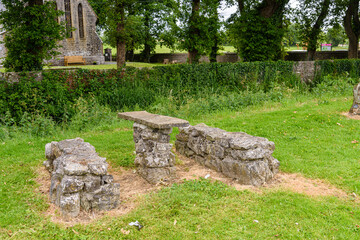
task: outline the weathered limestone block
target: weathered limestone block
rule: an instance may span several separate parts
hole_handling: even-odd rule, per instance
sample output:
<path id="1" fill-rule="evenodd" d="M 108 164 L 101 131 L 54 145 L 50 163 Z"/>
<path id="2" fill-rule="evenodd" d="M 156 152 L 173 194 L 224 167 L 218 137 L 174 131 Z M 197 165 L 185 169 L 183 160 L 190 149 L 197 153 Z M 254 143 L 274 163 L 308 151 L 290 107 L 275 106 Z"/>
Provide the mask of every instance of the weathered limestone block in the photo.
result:
<path id="1" fill-rule="evenodd" d="M 194 159 L 201 164 L 222 173 L 227 176 L 238 179 L 241 184 L 261 185 L 271 180 L 278 171 L 279 165 L 279 161 L 271 156 L 275 148 L 274 143 L 260 137 L 256 137 L 240 132 L 232 133 L 216 128 L 211 128 L 203 124 L 198 124 L 200 125 L 179 128 L 179 133 L 176 137 L 175 147 L 179 153 Z"/>
<path id="2" fill-rule="evenodd" d="M 134 133 L 133 133 L 135 145 L 136 156 L 135 160 L 135 164 L 138 168 L 138 173 L 149 182 L 153 184 L 168 180 L 174 176 L 175 168 L 174 166 L 175 162 L 175 155 L 171 151 L 173 145 L 169 143 L 170 139 L 170 133 L 172 132 L 172 128 L 159 129 L 146 126 L 138 123 L 134 123 Z"/>
<path id="3" fill-rule="evenodd" d="M 76 217 L 82 208 L 87 211 L 96 210 L 109 210 L 116 207 L 119 203 L 120 188 L 119 184 L 113 182 L 113 177 L 107 174 L 108 165 L 105 158 L 99 157 L 94 147 L 79 138 L 56 142 L 52 142 L 45 145 L 45 155 L 48 160 L 44 162 L 44 165 L 51 175 L 50 200 L 60 207 L 64 216 Z"/>
<path id="4" fill-rule="evenodd" d="M 172 127 L 184 127 L 189 125 L 188 121 L 172 117 L 154 114 L 149 113 L 145 111 L 136 111 L 134 112 L 123 112 L 118 114 L 118 117 L 126 120 L 135 121 L 133 126 L 134 130 L 133 134 L 135 145 L 135 150 L 136 154 L 135 161 L 139 174 L 150 183 L 155 184 L 169 180 L 174 177 L 175 169 L 175 155 L 171 152 L 172 144 L 170 144 L 170 135 L 172 131 Z"/>
<path id="5" fill-rule="evenodd" d="M 349 113 L 352 114 L 356 115 L 360 115 L 360 83 L 358 84 L 354 87 L 353 92 L 354 98 L 352 106 L 350 109 Z"/>

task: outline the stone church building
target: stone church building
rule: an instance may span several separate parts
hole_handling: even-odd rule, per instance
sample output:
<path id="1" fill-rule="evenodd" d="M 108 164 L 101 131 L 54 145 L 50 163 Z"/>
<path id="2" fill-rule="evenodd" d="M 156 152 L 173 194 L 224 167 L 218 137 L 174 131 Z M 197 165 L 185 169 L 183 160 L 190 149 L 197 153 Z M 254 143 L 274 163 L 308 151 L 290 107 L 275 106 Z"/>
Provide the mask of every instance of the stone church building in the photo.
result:
<path id="1" fill-rule="evenodd" d="M 87 0 L 56 0 L 57 9 L 63 11 L 64 13 L 59 19 L 60 22 L 66 20 L 66 27 L 69 29 L 73 28 L 75 30 L 69 34 L 65 39 L 59 42 L 62 47 L 58 50 L 61 54 L 48 61 L 53 65 L 64 65 L 64 56 L 83 56 L 87 64 L 92 64 L 96 61 L 96 64 L 104 64 L 103 47 L 102 41 L 96 32 L 96 23 L 97 17 Z M 0 58 L 6 57 L 6 51 L 4 44 L 0 44 Z M 0 32 L 0 40 L 2 41 L 5 36 L 5 32 Z M 0 0 L 0 1 L 0 10 L 5 9 Z"/>

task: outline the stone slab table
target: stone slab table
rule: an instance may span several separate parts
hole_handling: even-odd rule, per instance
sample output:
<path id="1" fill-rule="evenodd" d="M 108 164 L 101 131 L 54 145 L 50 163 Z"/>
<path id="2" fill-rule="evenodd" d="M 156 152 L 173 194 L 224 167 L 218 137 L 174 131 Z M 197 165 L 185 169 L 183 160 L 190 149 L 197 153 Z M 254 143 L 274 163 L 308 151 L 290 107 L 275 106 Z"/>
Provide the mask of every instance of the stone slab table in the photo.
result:
<path id="1" fill-rule="evenodd" d="M 145 111 L 136 111 L 134 112 L 126 112 L 118 113 L 118 117 L 127 120 L 134 121 L 134 126 L 133 124 L 134 131 L 133 135 L 135 144 L 135 149 L 136 153 L 135 164 L 137 166 L 137 170 L 140 175 L 149 182 L 153 184 L 168 180 L 174 176 L 175 172 L 175 155 L 171 152 L 172 144 L 170 144 L 170 136 L 173 127 L 186 127 L 190 125 L 188 121 L 172 117 L 154 114 L 149 113 Z"/>

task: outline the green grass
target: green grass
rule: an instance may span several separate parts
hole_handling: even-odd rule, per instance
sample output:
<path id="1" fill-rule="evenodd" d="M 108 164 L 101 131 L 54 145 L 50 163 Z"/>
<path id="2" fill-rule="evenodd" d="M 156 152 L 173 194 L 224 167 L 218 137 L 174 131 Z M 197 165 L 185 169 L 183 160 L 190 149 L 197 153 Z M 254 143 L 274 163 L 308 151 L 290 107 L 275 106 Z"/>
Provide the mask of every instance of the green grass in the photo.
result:
<path id="1" fill-rule="evenodd" d="M 312 197 L 283 190 L 263 189 L 262 193 L 247 191 L 238 191 L 221 183 L 212 183 L 206 180 L 192 181 L 164 188 L 160 191 L 149 194 L 139 199 L 139 207 L 125 216 L 101 218 L 88 225 L 77 225 L 73 227 L 67 227 L 51 222 L 49 217 L 44 217 L 42 213 L 49 207 L 45 197 L 36 191 L 38 185 L 35 181 L 38 169 L 44 160 L 44 147 L 47 142 L 70 138 L 81 137 L 95 146 L 100 156 L 104 156 L 115 169 L 119 166 L 132 167 L 134 144 L 132 140 L 131 122 L 116 119 L 114 114 L 114 122 L 88 128 L 81 132 L 59 129 L 51 136 L 43 138 L 34 138 L 21 134 L 0 144 L 0 239 L 43 239 L 359 239 L 360 209 L 358 202 L 354 202 L 350 199 L 341 199 L 334 197 Z M 347 112 L 352 103 L 351 86 L 345 94 L 333 93 L 294 95 L 279 102 L 265 102 L 261 105 L 189 117 L 184 116 L 193 125 L 201 122 L 230 131 L 243 131 L 253 135 L 265 137 L 275 142 L 276 148 L 274 155 L 281 163 L 281 171 L 302 174 L 308 178 L 321 179 L 349 193 L 360 194 L 360 171 L 359 156 L 360 144 L 351 142 L 360 139 L 359 121 L 347 119 L 340 112 Z M 140 232 L 129 226 L 128 223 L 137 220 L 145 226 Z M 129 235 L 123 235 L 119 229 L 131 230 Z"/>
<path id="2" fill-rule="evenodd" d="M 69 69 L 78 68 L 89 69 L 100 70 L 113 69 L 117 69 L 117 65 L 115 64 L 104 64 L 102 65 L 80 65 L 60 66 L 56 66 L 44 67 L 45 71 L 47 69 Z M 146 67 L 150 68 L 156 66 L 169 66 L 168 64 L 154 63 L 133 62 L 128 62 L 127 61 L 126 66 L 135 67 L 141 68 Z M 5 72 L 5 68 L 0 68 L 0 72 Z"/>
<path id="3" fill-rule="evenodd" d="M 285 51 L 303 50 L 303 48 L 302 47 L 292 46 L 290 47 L 285 47 Z M 334 47 L 333 46 L 332 51 L 343 50 L 348 50 L 348 46 L 336 46 L 338 47 Z M 316 49 L 318 50 L 316 51 L 320 51 L 320 47 Z"/>
<path id="4" fill-rule="evenodd" d="M 162 53 L 187 53 L 187 51 L 181 50 L 175 49 L 177 50 L 173 50 L 165 46 L 163 46 L 157 45 L 155 49 L 155 53 L 159 54 Z M 236 52 L 235 48 L 232 46 L 222 46 L 222 48 L 220 51 L 220 53 L 229 52 Z M 112 55 L 116 55 L 117 51 L 117 49 L 110 46 L 111 45 L 104 44 L 103 48 L 105 49 L 108 48 L 112 49 Z M 133 52 L 136 54 L 138 54 L 142 51 L 138 49 Z"/>
<path id="5" fill-rule="evenodd" d="M 160 45 L 157 45 L 155 49 L 155 53 L 188 53 L 185 51 L 175 50 L 171 50 L 170 48 L 163 46 L 164 47 L 160 47 Z M 228 52 L 232 53 L 236 52 L 236 49 L 232 46 L 222 46 L 219 52 L 221 53 L 225 53 Z M 285 47 L 285 51 L 302 50 L 302 47 L 290 46 L 292 47 Z M 336 46 L 338 47 L 333 47 L 333 51 L 340 50 L 347 50 L 348 48 L 348 46 Z M 104 44 L 104 49 L 107 48 L 111 48 L 112 50 L 112 54 L 115 55 L 117 51 L 116 48 L 114 48 L 106 44 Z M 135 54 L 138 54 L 142 51 L 140 50 L 135 50 Z M 317 51 L 320 51 L 320 48 L 318 48 Z"/>
<path id="6" fill-rule="evenodd" d="M 97 70 L 106 69 L 116 69 L 118 65 L 114 64 L 105 64 L 103 65 L 79 65 L 63 66 L 59 66 L 47 67 L 44 69 L 59 69 L 74 68 L 93 69 Z M 146 67 L 150 68 L 156 66 L 169 66 L 169 65 L 158 63 L 151 63 L 133 62 L 128 62 L 127 61 L 126 66 L 135 67 Z"/>

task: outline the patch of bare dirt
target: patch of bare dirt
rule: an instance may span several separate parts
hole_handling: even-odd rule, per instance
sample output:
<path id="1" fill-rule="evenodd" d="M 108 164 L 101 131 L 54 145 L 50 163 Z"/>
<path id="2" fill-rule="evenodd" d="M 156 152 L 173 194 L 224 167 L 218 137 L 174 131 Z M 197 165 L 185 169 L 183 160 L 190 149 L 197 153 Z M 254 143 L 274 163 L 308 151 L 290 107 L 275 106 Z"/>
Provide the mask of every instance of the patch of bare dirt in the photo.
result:
<path id="1" fill-rule="evenodd" d="M 178 177 L 177 181 L 181 182 L 184 179 L 197 179 L 200 177 L 204 177 L 209 174 L 211 179 L 216 180 L 223 182 L 228 185 L 233 187 L 237 190 L 245 190 L 245 189 L 261 193 L 265 189 L 284 189 L 303 194 L 310 196 L 335 196 L 341 198 L 345 198 L 349 195 L 344 191 L 333 186 L 327 183 L 323 180 L 317 180 L 309 179 L 304 177 L 299 174 L 292 174 L 279 172 L 270 183 L 265 185 L 261 187 L 256 187 L 249 185 L 244 185 L 240 184 L 237 180 L 229 178 L 213 170 L 204 167 L 200 165 L 193 160 L 180 155 L 178 155 L 183 164 L 178 166 L 177 173 Z"/>
<path id="2" fill-rule="evenodd" d="M 333 196 L 341 198 L 347 198 L 348 194 L 344 191 L 333 186 L 323 180 L 317 179 L 317 180 L 305 178 L 299 174 L 295 174 L 285 173 L 279 172 L 274 178 L 271 183 L 264 186 L 265 188 L 276 189 L 284 189 L 314 197 L 315 196 Z"/>
<path id="3" fill-rule="evenodd" d="M 360 120 L 360 115 L 357 115 L 351 114 L 348 112 L 343 112 L 340 114 L 350 119 L 359 120 Z"/>
<path id="4" fill-rule="evenodd" d="M 109 169 L 108 173 L 114 176 L 114 182 L 120 183 L 120 202 L 121 202 L 117 208 L 110 211 L 97 211 L 89 212 L 81 211 L 78 217 L 74 218 L 67 218 L 61 215 L 60 209 L 54 204 L 50 202 L 50 195 L 49 191 L 51 182 L 49 173 L 44 167 L 38 168 L 38 176 L 36 180 L 40 187 L 36 190 L 46 197 L 49 207 L 44 214 L 45 216 L 49 216 L 53 222 L 69 227 L 78 224 L 88 224 L 99 218 L 106 216 L 120 216 L 128 213 L 138 205 L 138 198 L 147 193 L 155 191 L 161 188 L 161 186 L 155 186 L 150 184 L 132 170 L 126 170 L 122 168 L 116 170 L 116 172 Z"/>
<path id="5" fill-rule="evenodd" d="M 179 154 L 177 154 L 181 163 L 177 167 L 177 175 L 173 182 L 177 183 L 181 183 L 185 180 L 190 180 L 208 177 L 209 180 L 220 181 L 238 190 L 248 190 L 259 193 L 263 193 L 265 189 L 282 190 L 286 190 L 307 195 L 312 197 L 321 196 L 334 196 L 345 199 L 349 197 L 346 192 L 331 185 L 322 180 L 315 180 L 306 178 L 298 174 L 278 173 L 272 182 L 261 187 L 256 187 L 248 185 L 242 185 L 236 180 L 225 176 L 213 170 L 203 167 L 194 160 L 185 157 Z M 80 215 L 76 218 L 69 219 L 62 217 L 58 207 L 51 203 L 49 198 L 50 180 L 50 176 L 43 166 L 38 171 L 37 181 L 40 186 L 37 191 L 44 195 L 48 202 L 49 206 L 48 210 L 43 215 L 50 216 L 51 220 L 56 223 L 67 226 L 72 226 L 76 224 L 87 224 L 101 217 L 106 216 L 117 217 L 128 213 L 137 207 L 139 198 L 145 194 L 156 191 L 167 186 L 163 185 L 151 185 L 141 177 L 133 170 L 127 170 L 123 168 L 117 169 L 113 171 L 109 168 L 109 174 L 113 175 L 115 182 L 120 183 L 120 200 L 121 202 L 117 208 L 106 212 L 94 212 L 88 213 L 82 211 Z"/>

